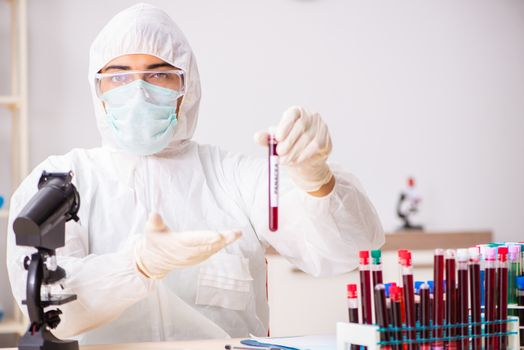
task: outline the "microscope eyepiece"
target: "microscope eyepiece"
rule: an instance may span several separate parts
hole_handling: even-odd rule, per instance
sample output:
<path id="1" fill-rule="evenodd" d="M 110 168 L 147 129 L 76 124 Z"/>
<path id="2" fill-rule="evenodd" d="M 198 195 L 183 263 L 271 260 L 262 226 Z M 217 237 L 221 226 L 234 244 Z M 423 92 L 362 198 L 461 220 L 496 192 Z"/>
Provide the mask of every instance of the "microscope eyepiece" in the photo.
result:
<path id="1" fill-rule="evenodd" d="M 51 250 L 64 246 L 65 242 L 65 232 L 63 223 L 72 219 L 76 221 L 80 203 L 79 195 L 75 187 L 71 182 L 73 176 L 72 172 L 66 173 L 49 173 L 44 171 L 38 183 L 38 191 L 25 206 L 14 221 L 13 226 L 16 237 L 16 244 Z"/>

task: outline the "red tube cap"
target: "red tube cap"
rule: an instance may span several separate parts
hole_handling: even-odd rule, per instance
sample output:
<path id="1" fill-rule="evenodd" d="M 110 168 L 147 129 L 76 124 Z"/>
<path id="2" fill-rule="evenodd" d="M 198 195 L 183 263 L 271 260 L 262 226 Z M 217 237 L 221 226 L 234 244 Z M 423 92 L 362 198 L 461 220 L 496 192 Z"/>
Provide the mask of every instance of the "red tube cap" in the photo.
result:
<path id="1" fill-rule="evenodd" d="M 348 284 L 347 287 L 347 298 L 350 299 L 357 298 L 357 285 L 355 284 Z"/>
<path id="2" fill-rule="evenodd" d="M 504 246 L 500 246 L 502 247 L 498 247 L 498 260 L 502 262 L 505 262 L 507 259 L 508 251 L 508 247 Z"/>
<path id="3" fill-rule="evenodd" d="M 399 253 L 399 263 L 403 266 L 411 266 L 411 252 L 408 250 L 399 250 L 398 255 Z"/>
<path id="4" fill-rule="evenodd" d="M 361 265 L 365 265 L 369 264 L 369 251 L 365 250 L 361 250 L 360 252 L 359 250 L 359 255 L 360 263 Z"/>

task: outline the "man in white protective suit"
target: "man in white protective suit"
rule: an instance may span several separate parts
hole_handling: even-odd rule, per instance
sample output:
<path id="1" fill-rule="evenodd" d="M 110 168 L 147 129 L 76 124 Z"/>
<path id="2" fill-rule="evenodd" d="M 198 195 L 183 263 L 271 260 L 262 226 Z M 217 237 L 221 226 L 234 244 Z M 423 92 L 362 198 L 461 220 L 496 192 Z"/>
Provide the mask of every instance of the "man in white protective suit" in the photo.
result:
<path id="1" fill-rule="evenodd" d="M 82 344 L 239 337 L 267 335 L 269 315 L 266 293 L 266 274 L 265 249 L 270 245 L 300 269 L 314 276 L 326 276 L 347 272 L 358 266 L 358 250 L 378 248 L 384 241 L 383 229 L 374 208 L 354 176 L 327 163 L 332 146 L 327 126 L 319 115 L 301 107 L 292 107 L 285 111 L 275 131 L 281 163 L 279 231 L 275 234 L 268 229 L 268 190 L 267 159 L 233 154 L 214 146 L 197 144 L 191 140 L 197 123 L 200 95 L 200 82 L 195 58 L 183 34 L 164 11 L 146 4 L 137 4 L 117 14 L 100 32 L 91 46 L 88 77 L 92 92 L 97 124 L 102 138 L 102 146 L 94 149 L 75 149 L 62 156 L 52 156 L 36 167 L 11 198 L 8 239 L 7 264 L 13 293 L 19 305 L 25 296 L 26 273 L 19 261 L 33 249 L 16 246 L 12 226 L 14 218 L 37 191 L 37 182 L 43 170 L 54 172 L 74 171 L 73 181 L 81 196 L 79 222 L 67 222 L 65 247 L 57 250 L 58 264 L 68 272 L 61 285 L 78 296 L 78 300 L 62 306 L 62 322 L 53 333 L 60 337 L 77 337 Z M 267 134 L 260 132 L 255 135 L 255 141 L 267 147 Z"/>

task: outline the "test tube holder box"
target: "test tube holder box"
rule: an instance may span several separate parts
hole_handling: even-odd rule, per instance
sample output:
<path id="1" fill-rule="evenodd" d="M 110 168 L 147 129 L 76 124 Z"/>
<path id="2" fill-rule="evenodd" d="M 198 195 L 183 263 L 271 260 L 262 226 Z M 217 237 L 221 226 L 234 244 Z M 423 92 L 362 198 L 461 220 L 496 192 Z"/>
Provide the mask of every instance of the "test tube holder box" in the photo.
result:
<path id="1" fill-rule="evenodd" d="M 354 323 L 338 322 L 336 330 L 337 346 L 337 350 L 348 350 L 350 344 L 366 346 L 368 350 L 380 350 L 380 329 L 378 325 L 358 324 Z M 519 334 L 519 319 L 515 316 L 509 316 L 507 326 L 507 332 L 512 333 L 508 335 L 508 345 L 507 350 L 520 349 Z"/>
<path id="2" fill-rule="evenodd" d="M 508 313 L 512 313 L 518 315 L 520 322 L 519 320 L 519 325 L 520 341 L 521 349 L 524 349 L 524 306 L 522 306 L 510 304 L 509 306 L 508 304 Z"/>
<path id="3" fill-rule="evenodd" d="M 381 347 L 377 344 L 380 342 L 380 337 L 379 326 L 375 325 L 361 324 L 354 323 L 338 322 L 336 330 L 337 346 L 337 350 L 348 350 L 350 344 L 366 346 L 368 350 L 377 350 Z"/>

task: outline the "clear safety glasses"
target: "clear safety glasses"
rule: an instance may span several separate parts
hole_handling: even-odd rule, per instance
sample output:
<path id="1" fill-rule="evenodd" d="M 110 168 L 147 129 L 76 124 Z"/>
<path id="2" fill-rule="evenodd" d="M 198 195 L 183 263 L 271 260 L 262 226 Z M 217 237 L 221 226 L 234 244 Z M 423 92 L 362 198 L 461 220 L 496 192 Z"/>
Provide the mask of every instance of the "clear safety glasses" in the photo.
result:
<path id="1" fill-rule="evenodd" d="M 169 89 L 178 92 L 178 95 L 183 95 L 185 91 L 184 73 L 180 70 L 168 70 L 164 71 L 154 70 L 145 70 L 143 71 L 124 71 L 112 73 L 97 73 L 95 76 L 96 91 L 99 98 L 102 98 L 102 95 L 112 90 L 129 84 L 137 80 L 142 80 L 150 84 L 163 88 Z"/>

